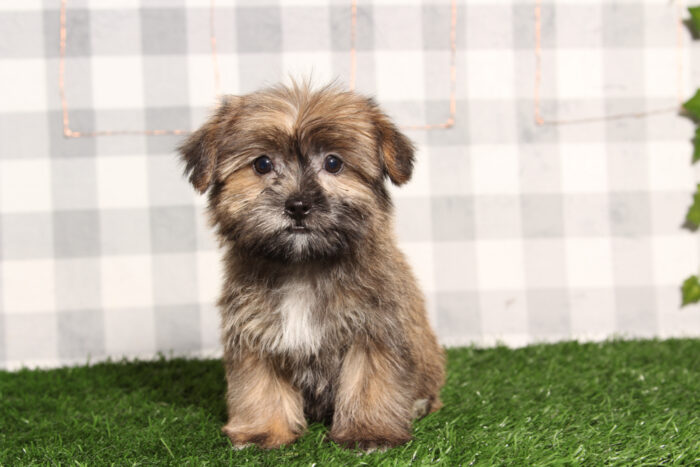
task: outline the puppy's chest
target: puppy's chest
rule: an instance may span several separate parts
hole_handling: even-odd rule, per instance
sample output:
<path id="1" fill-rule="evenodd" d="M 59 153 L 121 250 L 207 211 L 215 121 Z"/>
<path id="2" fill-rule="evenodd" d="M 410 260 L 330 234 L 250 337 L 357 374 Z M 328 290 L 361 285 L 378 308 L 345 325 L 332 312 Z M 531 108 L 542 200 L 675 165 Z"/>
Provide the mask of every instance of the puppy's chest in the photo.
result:
<path id="1" fill-rule="evenodd" d="M 326 325 L 323 318 L 323 304 L 314 287 L 307 283 L 294 281 L 281 288 L 276 311 L 279 329 L 279 336 L 277 342 L 277 351 L 285 353 L 290 352 L 294 353 L 299 352 L 306 354 L 316 354 L 323 344 Z"/>

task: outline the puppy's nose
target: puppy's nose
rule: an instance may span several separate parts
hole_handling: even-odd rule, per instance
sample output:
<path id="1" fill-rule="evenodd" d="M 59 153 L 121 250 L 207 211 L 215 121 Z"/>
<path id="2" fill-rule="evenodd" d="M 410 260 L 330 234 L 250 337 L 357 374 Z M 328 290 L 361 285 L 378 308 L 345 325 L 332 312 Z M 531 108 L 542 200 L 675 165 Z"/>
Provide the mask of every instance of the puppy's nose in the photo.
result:
<path id="1" fill-rule="evenodd" d="M 285 204 L 285 212 L 291 217 L 297 221 L 303 220 L 308 214 L 311 209 L 310 204 L 306 201 L 300 198 L 289 198 Z"/>

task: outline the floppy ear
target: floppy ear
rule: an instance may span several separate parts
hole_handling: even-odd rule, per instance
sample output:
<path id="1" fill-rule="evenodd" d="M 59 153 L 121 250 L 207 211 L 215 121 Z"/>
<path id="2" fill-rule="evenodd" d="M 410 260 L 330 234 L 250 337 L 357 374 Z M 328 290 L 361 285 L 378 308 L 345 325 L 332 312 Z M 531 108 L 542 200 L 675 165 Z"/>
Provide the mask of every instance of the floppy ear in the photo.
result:
<path id="1" fill-rule="evenodd" d="M 413 143 L 402 133 L 398 129 L 388 117 L 378 109 L 374 121 L 379 139 L 379 145 L 380 159 L 383 164 L 385 173 L 395 185 L 401 185 L 407 182 L 410 178 L 412 174 L 415 157 L 414 156 L 415 149 Z"/>
<path id="2" fill-rule="evenodd" d="M 201 193 L 206 192 L 212 180 L 219 155 L 219 150 L 223 131 L 228 128 L 235 118 L 237 106 L 240 98 L 233 96 L 225 96 L 214 115 L 187 139 L 178 149 L 185 164 L 184 173 L 195 188 Z"/>

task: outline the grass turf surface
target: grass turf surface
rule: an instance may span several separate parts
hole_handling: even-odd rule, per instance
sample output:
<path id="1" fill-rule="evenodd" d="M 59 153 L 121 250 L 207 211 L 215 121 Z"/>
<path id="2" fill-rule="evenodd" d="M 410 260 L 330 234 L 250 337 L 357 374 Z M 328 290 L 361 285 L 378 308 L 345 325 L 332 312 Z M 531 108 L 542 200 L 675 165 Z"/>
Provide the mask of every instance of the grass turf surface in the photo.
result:
<path id="1" fill-rule="evenodd" d="M 293 445 L 269 452 L 253 448 L 235 452 L 219 430 L 225 419 L 223 368 L 218 360 L 164 360 L 153 362 L 123 362 L 45 371 L 0 372 L 0 465 L 47 464 L 130 464 L 335 465 L 392 465 L 441 463 L 449 465 L 649 464 L 700 464 L 700 340 L 616 341 L 599 344 L 564 343 L 515 349 L 448 349 L 448 380 L 443 392 L 444 409 L 415 423 L 414 440 L 398 448 L 361 456 L 324 440 L 326 428 L 316 423 Z"/>

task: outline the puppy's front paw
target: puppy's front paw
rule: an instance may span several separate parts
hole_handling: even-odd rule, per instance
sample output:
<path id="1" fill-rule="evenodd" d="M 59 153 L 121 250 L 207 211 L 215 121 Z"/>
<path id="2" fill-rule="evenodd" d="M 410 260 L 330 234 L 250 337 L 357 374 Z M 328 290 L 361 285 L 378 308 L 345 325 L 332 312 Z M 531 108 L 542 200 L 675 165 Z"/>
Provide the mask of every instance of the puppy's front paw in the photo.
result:
<path id="1" fill-rule="evenodd" d="M 245 430 L 238 427 L 226 425 L 222 428 L 222 432 L 228 436 L 234 448 L 238 450 L 243 449 L 252 445 L 256 445 L 262 449 L 273 449 L 278 448 L 283 445 L 289 445 L 297 439 L 297 435 L 290 431 L 278 430 Z"/>

